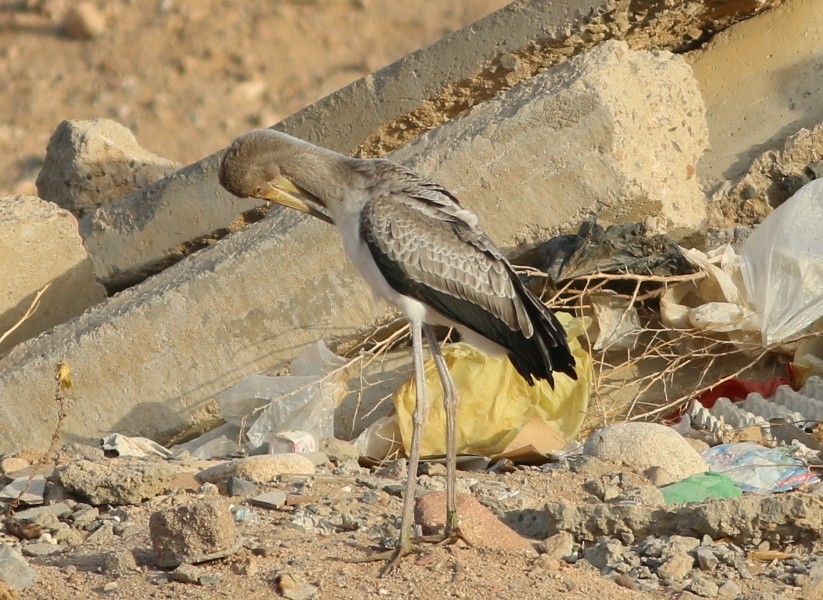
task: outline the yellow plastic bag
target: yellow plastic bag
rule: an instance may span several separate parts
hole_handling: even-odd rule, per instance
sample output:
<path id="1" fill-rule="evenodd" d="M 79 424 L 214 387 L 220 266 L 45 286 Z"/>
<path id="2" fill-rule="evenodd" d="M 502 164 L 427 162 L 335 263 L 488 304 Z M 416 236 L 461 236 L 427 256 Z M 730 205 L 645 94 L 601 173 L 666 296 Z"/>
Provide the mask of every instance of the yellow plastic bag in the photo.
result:
<path id="1" fill-rule="evenodd" d="M 561 373 L 554 374 L 554 391 L 546 381 L 538 381 L 532 387 L 519 375 L 506 356 L 487 356 L 467 344 L 459 343 L 445 347 L 443 353 L 458 392 L 457 417 L 457 454 L 476 454 L 490 456 L 518 451 L 510 444 L 526 426 L 545 424 L 547 429 L 544 440 L 535 442 L 535 435 L 524 436 L 535 452 L 547 452 L 564 444 L 579 432 L 587 411 L 592 380 L 592 359 L 576 338 L 584 332 L 578 321 L 565 313 L 557 313 L 558 318 L 569 333 L 569 344 L 576 361 L 577 382 Z M 445 417 L 442 386 L 434 363 L 430 358 L 425 364 L 425 380 L 429 409 L 424 421 L 421 444 L 421 456 L 445 455 Z M 415 403 L 415 385 L 412 377 L 394 393 L 394 402 L 404 449 L 409 453 L 412 428 L 412 414 Z"/>

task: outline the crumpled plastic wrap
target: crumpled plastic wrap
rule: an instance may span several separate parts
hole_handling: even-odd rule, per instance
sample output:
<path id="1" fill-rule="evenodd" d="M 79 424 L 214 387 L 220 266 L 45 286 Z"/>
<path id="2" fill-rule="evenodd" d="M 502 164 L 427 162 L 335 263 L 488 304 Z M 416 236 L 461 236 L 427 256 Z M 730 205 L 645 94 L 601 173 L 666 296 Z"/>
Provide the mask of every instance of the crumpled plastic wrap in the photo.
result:
<path id="1" fill-rule="evenodd" d="M 532 452 L 547 453 L 563 446 L 579 432 L 587 412 L 592 382 L 592 359 L 576 338 L 583 333 L 580 323 L 566 313 L 556 313 L 569 335 L 569 344 L 576 361 L 577 382 L 562 374 L 555 374 L 553 391 L 546 381 L 538 381 L 532 387 L 519 375 L 506 356 L 488 356 L 465 344 L 453 344 L 444 348 L 443 353 L 458 391 L 457 422 L 457 454 L 475 454 L 491 456 L 528 449 Z M 445 416 L 442 387 L 435 365 L 431 359 L 425 364 L 425 382 L 429 407 L 421 438 L 421 456 L 435 456 L 445 454 Z M 412 414 L 415 403 L 415 386 L 411 378 L 396 391 L 394 400 L 404 451 L 409 452 L 412 428 Z M 522 442 L 510 445 L 520 435 Z"/>
<path id="2" fill-rule="evenodd" d="M 748 296 L 760 316 L 763 346 L 783 342 L 823 316 L 823 180 L 817 179 L 804 186 L 771 213 L 752 233 L 741 248 L 741 270 Z"/>

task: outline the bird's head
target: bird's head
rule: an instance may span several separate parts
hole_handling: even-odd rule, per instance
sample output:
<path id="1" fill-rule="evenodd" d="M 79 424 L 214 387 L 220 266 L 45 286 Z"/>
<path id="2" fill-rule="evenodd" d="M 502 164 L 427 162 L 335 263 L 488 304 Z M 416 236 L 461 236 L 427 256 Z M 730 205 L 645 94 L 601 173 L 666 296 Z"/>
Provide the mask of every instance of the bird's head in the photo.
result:
<path id="1" fill-rule="evenodd" d="M 322 200 L 294 183 L 284 174 L 284 166 L 293 163 L 299 149 L 300 141 L 284 134 L 267 129 L 260 129 L 243 134 L 234 139 L 222 159 L 218 175 L 220 183 L 227 191 L 241 198 L 254 197 L 295 209 L 331 223 L 332 219 L 318 209 L 314 205 L 326 206 Z"/>

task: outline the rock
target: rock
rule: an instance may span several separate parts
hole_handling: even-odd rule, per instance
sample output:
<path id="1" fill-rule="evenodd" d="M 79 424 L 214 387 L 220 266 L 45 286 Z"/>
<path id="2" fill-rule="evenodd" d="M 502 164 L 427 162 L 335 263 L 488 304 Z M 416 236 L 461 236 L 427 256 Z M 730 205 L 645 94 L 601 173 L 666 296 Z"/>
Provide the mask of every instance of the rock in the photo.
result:
<path id="1" fill-rule="evenodd" d="M 139 503 L 144 500 L 155 496 L 165 490 L 178 473 L 176 468 L 159 461 L 135 459 L 109 459 L 104 462 L 94 462 L 83 459 L 58 467 L 55 473 L 59 483 L 69 491 L 85 498 L 93 505 L 111 504 L 118 505 Z"/>
<path id="2" fill-rule="evenodd" d="M 24 458 L 11 456 L 0 459 L 0 471 L 7 476 L 12 476 L 15 472 L 26 468 L 30 466 L 30 462 Z"/>
<path id="3" fill-rule="evenodd" d="M 231 476 L 226 479 L 226 489 L 229 496 L 250 496 L 256 494 L 258 490 L 257 486 L 252 482 L 242 478 L 233 476 Z"/>
<path id="4" fill-rule="evenodd" d="M 531 553 L 535 552 L 533 544 L 500 521 L 491 511 L 469 494 L 458 494 L 457 501 L 460 528 L 467 540 L 472 546 L 525 551 Z M 415 505 L 415 520 L 422 528 L 424 535 L 432 535 L 444 533 L 445 523 L 446 496 L 444 492 L 431 492 L 417 498 Z"/>
<path id="5" fill-rule="evenodd" d="M 110 521 L 105 521 L 89 534 L 85 541 L 86 545 L 99 545 L 103 546 L 112 544 L 116 536 L 114 532 L 114 524 Z"/>
<path id="6" fill-rule="evenodd" d="M 91 461 L 97 461 L 105 459 L 105 453 L 101 448 L 79 443 L 70 442 L 63 445 L 61 449 L 61 454 L 63 455 L 69 460 L 85 459 Z"/>
<path id="7" fill-rule="evenodd" d="M 43 515 L 52 515 L 58 518 L 72 513 L 72 508 L 64 502 L 54 504 L 45 506 L 35 507 L 15 512 L 14 514 L 14 518 L 21 521 L 33 521 Z"/>
<path id="8" fill-rule="evenodd" d="M 197 584 L 205 586 L 217 585 L 223 577 L 218 574 L 212 574 L 206 569 L 189 564 L 181 564 L 172 572 L 171 576 L 172 580 L 184 583 Z"/>
<path id="9" fill-rule="evenodd" d="M 288 600 L 311 600 L 320 596 L 320 591 L 317 587 L 305 582 L 300 578 L 289 573 L 280 573 L 276 575 L 275 580 L 278 592 Z"/>
<path id="10" fill-rule="evenodd" d="M 675 482 L 679 480 L 671 474 L 665 467 L 659 466 L 654 466 L 645 470 L 644 474 L 654 486 L 661 487 Z M 689 442 L 689 445 L 693 447 L 693 444 Z"/>
<path id="11" fill-rule="evenodd" d="M 543 73 L 536 75 L 430 131 L 390 155 L 440 182 L 475 210 L 485 231 L 504 248 L 516 239 L 533 243 L 537 232 L 577 218 L 578 211 L 595 213 L 609 223 L 641 222 L 650 213 L 665 216 L 672 234 L 696 231 L 706 219 L 705 199 L 695 176 L 697 161 L 709 145 L 705 111 L 699 88 L 685 59 L 667 52 L 631 51 L 625 42 L 606 41 Z M 500 191 L 532 179 L 541 181 L 540 187 L 520 186 L 515 209 L 500 211 Z"/>
<path id="12" fill-rule="evenodd" d="M 333 462 L 337 464 L 349 461 L 359 461 L 360 451 L 350 442 L 334 438 L 322 438 L 320 444 L 320 448 L 329 458 Z"/>
<path id="13" fill-rule="evenodd" d="M 12 482 L 5 486 L 0 491 L 0 500 L 10 500 L 19 499 L 20 501 L 30 505 L 37 505 L 43 503 L 46 483 L 45 477 L 41 475 L 34 475 L 30 476 L 24 476 L 15 478 Z"/>
<path id="14" fill-rule="evenodd" d="M 713 539 L 728 538 L 739 543 L 749 543 L 755 538 L 779 541 L 784 537 L 794 540 L 815 540 L 821 535 L 819 524 L 823 518 L 823 499 L 810 494 L 794 492 L 790 494 L 761 496 L 748 496 L 674 508 L 603 504 L 577 504 L 553 502 L 546 505 L 547 535 L 553 535 L 561 531 L 569 531 L 577 541 L 592 541 L 604 536 L 615 536 L 629 530 L 638 538 L 656 535 L 670 535 L 686 532 L 696 536 L 708 535 Z"/>
<path id="15" fill-rule="evenodd" d="M 640 473 L 652 467 L 663 467 L 678 481 L 694 474 L 707 471 L 708 467 L 705 461 L 677 432 L 670 428 L 656 423 L 626 422 L 601 428 L 590 435 L 584 444 L 583 453 L 607 461 L 622 463 Z"/>
<path id="16" fill-rule="evenodd" d="M 572 471 L 588 480 L 600 480 L 604 477 L 615 473 L 616 469 L 614 466 L 592 456 L 580 455 L 573 459 L 570 466 Z"/>
<path id="17" fill-rule="evenodd" d="M 732 599 L 736 598 L 741 595 L 742 591 L 739 585 L 732 580 L 728 580 L 721 585 L 720 586 L 716 594 L 722 598 L 727 598 Z"/>
<path id="18" fill-rule="evenodd" d="M 624 549 L 623 545 L 617 540 L 609 538 L 605 538 L 598 541 L 595 545 L 585 548 L 583 552 L 583 557 L 596 568 L 600 569 L 601 571 L 614 564 L 620 562 Z"/>
<path id="19" fill-rule="evenodd" d="M 191 504 L 155 512 L 150 516 L 149 531 L 157 565 L 161 567 L 171 567 L 186 563 L 197 563 L 227 556 L 235 552 L 242 543 L 238 538 L 233 518 L 227 507 L 218 499 L 208 499 Z"/>
<path id="20" fill-rule="evenodd" d="M 15 590 L 24 590 L 32 586 L 36 582 L 37 576 L 35 571 L 28 563 L 23 556 L 19 553 L 11 546 L 7 544 L 0 544 L 0 581 L 4 582 L 10 587 Z"/>
<path id="21" fill-rule="evenodd" d="M 77 223 L 72 215 L 54 204 L 32 196 L 7 196 L 0 198 L 0 228 L 4 232 L 0 239 L 0 271 L 4 274 L 3 293 L 0 297 L 0 335 L 6 332 L 22 318 L 38 292 L 49 285 L 41 297 L 38 309 L 0 344 L 0 357 L 16 345 L 76 316 L 106 297 L 105 289 L 97 283 L 92 272 L 92 266 L 77 230 Z M 4 418 L 7 427 L 0 426 L 0 437 L 6 437 L 6 431 L 19 430 L 24 433 L 27 428 L 11 414 Z M 48 393 L 49 402 L 53 402 L 54 389 Z M 53 376 L 48 376 L 49 384 L 53 389 Z M 48 370 L 53 373 L 54 365 Z"/>
<path id="22" fill-rule="evenodd" d="M 74 5 L 70 6 L 63 19 L 63 28 L 69 38 L 76 39 L 92 39 L 100 36 L 105 32 L 106 28 L 105 18 L 93 3 L 89 2 L 81 2 Z"/>
<path id="23" fill-rule="evenodd" d="M 700 544 L 699 540 L 693 537 L 690 537 L 678 535 L 672 535 L 664 542 L 661 554 L 662 557 L 666 557 L 684 553 L 692 553 Z"/>
<path id="24" fill-rule="evenodd" d="M 715 555 L 711 547 L 705 546 L 701 546 L 696 549 L 697 559 L 701 569 L 708 571 L 714 571 L 719 564 L 719 560 Z"/>
<path id="25" fill-rule="evenodd" d="M 278 509 L 285 505 L 287 496 L 283 491 L 271 491 L 259 495 L 249 499 L 249 503 L 258 506 L 269 508 Z"/>
<path id="26" fill-rule="evenodd" d="M 709 598 L 713 598 L 717 596 L 719 591 L 718 586 L 710 577 L 698 574 L 693 577 L 687 587 L 688 590 L 699 596 Z"/>
<path id="27" fill-rule="evenodd" d="M 220 481 L 232 476 L 243 478 L 256 483 L 266 483 L 281 475 L 288 474 L 299 474 L 310 475 L 315 473 L 315 466 L 311 461 L 299 454 L 291 453 L 287 454 L 263 455 L 232 460 L 201 471 L 196 475 L 199 481 L 212 483 Z"/>
<path id="28" fill-rule="evenodd" d="M 62 551 L 61 547 L 53 543 L 45 542 L 34 542 L 36 543 L 27 544 L 22 547 L 22 552 L 24 556 L 35 557 L 45 557 L 60 553 Z"/>
<path id="29" fill-rule="evenodd" d="M 99 510 L 93 506 L 75 511 L 71 516 L 71 520 L 78 529 L 90 529 L 92 524 L 99 516 Z"/>
<path id="30" fill-rule="evenodd" d="M 562 560 L 566 560 L 571 557 L 574 551 L 574 538 L 567 532 L 562 532 L 547 538 L 538 544 L 538 549 L 541 553 L 545 554 L 554 559 Z"/>
<path id="31" fill-rule="evenodd" d="M 180 165 L 155 155 L 142 148 L 130 130 L 116 122 L 106 119 L 97 119 L 89 121 L 64 120 L 58 126 L 49 141 L 43 166 L 36 181 L 39 196 L 55 203 L 80 217 L 102 205 L 106 205 L 178 170 Z M 95 263 L 103 259 L 95 251 L 93 245 L 87 245 Z M 108 223 L 115 228 L 115 223 Z"/>
<path id="32" fill-rule="evenodd" d="M 692 569 L 694 565 L 694 560 L 688 553 L 680 552 L 675 554 L 668 559 L 658 568 L 657 573 L 664 581 L 681 581 Z"/>

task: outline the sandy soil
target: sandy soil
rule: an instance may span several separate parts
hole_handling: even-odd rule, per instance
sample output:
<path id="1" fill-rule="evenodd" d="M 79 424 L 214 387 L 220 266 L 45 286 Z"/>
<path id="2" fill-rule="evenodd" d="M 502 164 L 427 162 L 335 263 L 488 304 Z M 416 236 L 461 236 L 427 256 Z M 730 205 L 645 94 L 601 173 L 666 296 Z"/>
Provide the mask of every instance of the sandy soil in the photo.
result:
<path id="1" fill-rule="evenodd" d="M 507 4 L 506 0 L 474 0 L 470 2 L 383 2 L 364 0 L 300 0 L 267 2 L 223 0 L 176 1 L 168 0 L 96 2 L 106 27 L 96 39 L 72 39 L 63 31 L 63 17 L 71 3 L 67 0 L 12 0 L 0 3 L 0 129 L 0 194 L 37 193 L 34 184 L 50 136 L 61 119 L 112 118 L 132 129 L 141 145 L 154 153 L 182 163 L 190 163 L 225 146 L 234 135 L 252 127 L 270 125 L 335 90 Z"/>

